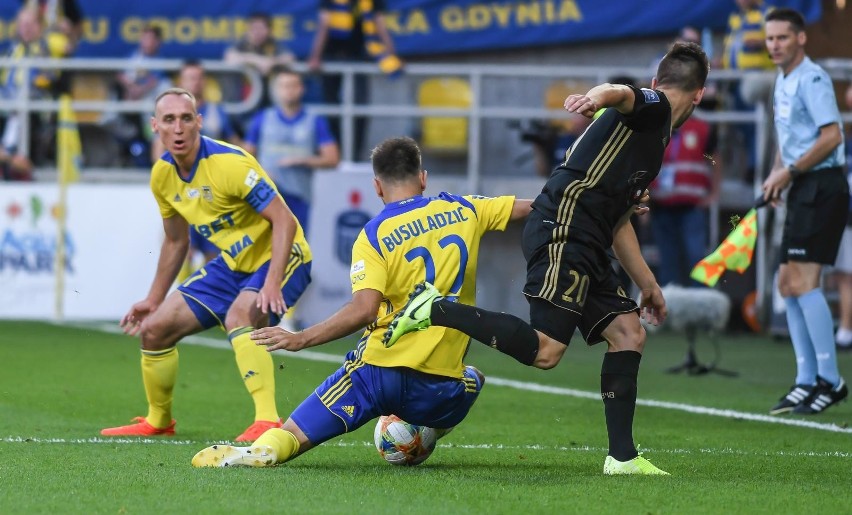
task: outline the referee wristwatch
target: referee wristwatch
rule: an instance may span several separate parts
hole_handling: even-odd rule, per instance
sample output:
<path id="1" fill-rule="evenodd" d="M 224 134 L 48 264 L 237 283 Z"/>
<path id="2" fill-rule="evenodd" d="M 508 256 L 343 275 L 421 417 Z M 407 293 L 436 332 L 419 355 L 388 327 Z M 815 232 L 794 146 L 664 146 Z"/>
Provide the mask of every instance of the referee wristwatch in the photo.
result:
<path id="1" fill-rule="evenodd" d="M 789 173 L 791 177 L 791 179 L 795 180 L 796 179 L 806 172 L 805 171 L 799 168 L 794 165 L 790 165 L 788 168 Z"/>

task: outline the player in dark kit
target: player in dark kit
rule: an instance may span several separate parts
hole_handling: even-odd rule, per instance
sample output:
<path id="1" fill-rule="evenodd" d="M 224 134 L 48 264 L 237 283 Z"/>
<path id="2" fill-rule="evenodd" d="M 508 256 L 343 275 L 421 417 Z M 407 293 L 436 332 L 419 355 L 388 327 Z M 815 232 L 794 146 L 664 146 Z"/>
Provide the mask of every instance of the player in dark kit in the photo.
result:
<path id="1" fill-rule="evenodd" d="M 527 264 L 527 282 L 523 291 L 530 304 L 530 324 L 510 314 L 491 312 L 454 302 L 428 283 L 421 283 L 414 290 L 405 309 L 400 311 L 385 335 L 386 346 L 410 344 L 404 334 L 433 325 L 456 328 L 526 364 L 549 370 L 558 363 L 577 328 L 590 346 L 605 340 L 608 346 L 601 369 L 601 389 L 609 438 L 609 452 L 604 465 L 604 474 L 667 474 L 639 455 L 633 442 L 632 427 L 637 395 L 636 380 L 646 336 L 637 313 L 655 326 L 666 317 L 666 304 L 659 286 L 642 256 L 637 239 L 629 219 L 634 212 L 645 213 L 646 188 L 657 175 L 672 132 L 686 121 L 702 98 L 709 67 L 705 52 L 695 43 L 676 43 L 660 63 L 650 89 L 604 84 L 591 89 L 586 95 L 570 95 L 565 102 L 565 110 L 591 117 L 600 109 L 607 109 L 566 152 L 566 160 L 554 170 L 535 202 L 524 229 L 523 248 Z M 642 294 L 639 306 L 622 290 L 606 253 L 610 247 Z"/>

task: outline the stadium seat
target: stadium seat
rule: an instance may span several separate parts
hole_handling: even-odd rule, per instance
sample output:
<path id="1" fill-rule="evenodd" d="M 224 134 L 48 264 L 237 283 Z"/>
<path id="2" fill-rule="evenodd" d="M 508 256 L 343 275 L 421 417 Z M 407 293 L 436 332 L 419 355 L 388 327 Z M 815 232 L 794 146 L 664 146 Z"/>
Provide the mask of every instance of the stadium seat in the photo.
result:
<path id="1" fill-rule="evenodd" d="M 219 80 L 210 73 L 206 73 L 204 80 L 203 97 L 206 102 L 215 103 L 221 103 L 223 98 L 223 92 Z M 171 75 L 171 83 L 177 87 L 180 83 L 180 72 L 176 72 Z"/>
<path id="2" fill-rule="evenodd" d="M 464 117 L 423 117 L 422 124 L 421 146 L 426 151 L 446 155 L 454 155 L 465 154 L 467 150 L 468 119 Z M 469 83 L 461 78 L 442 78 L 428 79 L 421 84 L 418 91 L 418 106 L 424 108 L 450 107 L 459 108 L 469 108 L 473 99 Z"/>
<path id="3" fill-rule="evenodd" d="M 572 94 L 584 94 L 592 87 L 582 82 L 571 80 L 558 80 L 550 83 L 545 91 L 544 100 L 544 106 L 548 109 L 553 109 L 562 110 L 564 106 L 564 102 L 567 97 Z M 574 133 L 578 132 L 579 126 L 584 124 L 582 120 L 574 116 L 568 116 L 563 118 L 550 120 L 550 123 L 557 132 L 562 133 Z"/>
<path id="4" fill-rule="evenodd" d="M 102 74 L 78 72 L 72 75 L 71 82 L 71 92 L 72 100 L 79 101 L 105 101 L 110 99 L 109 83 L 107 78 Z M 76 113 L 77 122 L 81 124 L 96 124 L 101 122 L 103 113 L 98 111 L 81 111 Z"/>

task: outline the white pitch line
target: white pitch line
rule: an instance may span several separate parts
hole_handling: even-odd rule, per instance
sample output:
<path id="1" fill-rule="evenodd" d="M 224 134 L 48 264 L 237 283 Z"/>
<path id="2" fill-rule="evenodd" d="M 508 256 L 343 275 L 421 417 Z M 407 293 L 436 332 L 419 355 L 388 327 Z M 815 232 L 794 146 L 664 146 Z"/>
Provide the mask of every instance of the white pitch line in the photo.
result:
<path id="1" fill-rule="evenodd" d="M 52 438 L 8 436 L 0 439 L 0 443 L 70 444 L 99 444 L 116 445 L 139 444 L 159 444 L 177 446 L 205 446 L 217 444 L 233 444 L 228 441 L 179 440 L 167 438 L 102 438 L 98 437 L 82 438 Z M 774 451 L 752 452 L 729 448 L 718 449 L 714 448 L 682 449 L 642 448 L 642 452 L 679 455 L 704 454 L 746 456 L 852 458 L 852 453 L 837 451 Z M 608 452 L 606 448 L 582 445 L 578 446 L 515 445 L 493 444 L 473 444 L 445 443 L 441 447 L 471 450 L 543 451 L 548 452 L 589 452 L 599 454 Z M 367 441 L 350 441 L 339 440 L 322 443 L 323 447 L 353 448 L 358 447 L 373 447 L 375 443 Z"/>
<path id="2" fill-rule="evenodd" d="M 852 428 L 839 426 L 831 423 L 823 423 L 792 418 L 776 417 L 767 415 L 672 402 L 647 399 L 637 399 L 637 405 L 681 411 L 688 413 L 774 424 L 778 424 L 838 433 L 852 434 Z M 487 384 L 501 386 L 521 390 L 598 400 L 600 399 L 600 393 L 514 380 L 491 376 L 486 377 Z M 342 364 L 344 357 L 315 351 L 302 350 L 298 352 L 277 351 L 275 355 L 285 355 L 289 358 L 293 358 Z M 182 343 L 187 343 L 221 349 L 231 349 L 226 340 L 199 336 L 190 336 L 182 339 Z M 122 333 L 121 329 L 115 324 L 64 324 L 112 333 Z"/>

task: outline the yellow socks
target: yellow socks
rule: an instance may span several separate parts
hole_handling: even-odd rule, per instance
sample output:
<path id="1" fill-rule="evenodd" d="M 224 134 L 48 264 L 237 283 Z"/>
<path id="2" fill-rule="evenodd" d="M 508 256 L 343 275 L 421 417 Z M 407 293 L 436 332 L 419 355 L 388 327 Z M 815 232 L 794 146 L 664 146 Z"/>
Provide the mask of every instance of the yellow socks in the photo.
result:
<path id="1" fill-rule="evenodd" d="M 177 348 L 173 347 L 162 351 L 150 351 L 142 350 L 141 365 L 143 382 L 149 406 L 146 421 L 155 428 L 167 428 L 171 423 L 171 410 L 173 395 L 173 390 L 177 375 L 179 358 Z"/>
<path id="2" fill-rule="evenodd" d="M 230 331 L 228 336 L 234 350 L 236 361 L 246 387 L 253 399 L 255 406 L 255 420 L 274 421 L 279 420 L 275 399 L 275 388 L 274 367 L 271 355 L 267 352 L 265 347 L 256 345 L 250 338 L 251 327 L 240 327 Z"/>
<path id="3" fill-rule="evenodd" d="M 283 429 L 277 428 L 273 428 L 264 432 L 262 436 L 255 441 L 253 445 L 261 445 L 268 446 L 275 450 L 277 457 L 276 463 L 282 463 L 292 458 L 299 451 L 299 444 L 296 436 L 292 433 Z"/>

